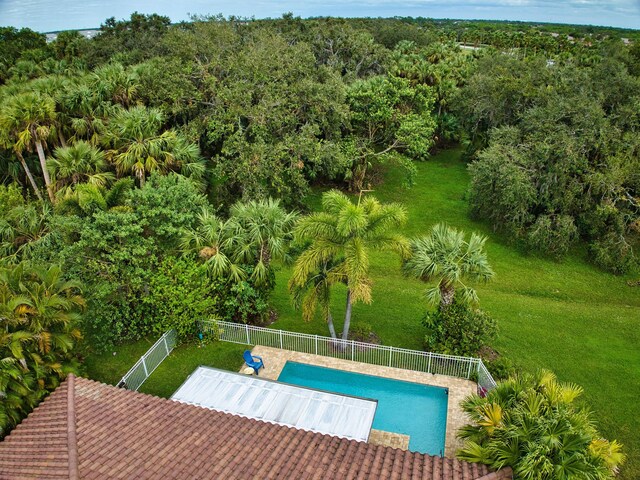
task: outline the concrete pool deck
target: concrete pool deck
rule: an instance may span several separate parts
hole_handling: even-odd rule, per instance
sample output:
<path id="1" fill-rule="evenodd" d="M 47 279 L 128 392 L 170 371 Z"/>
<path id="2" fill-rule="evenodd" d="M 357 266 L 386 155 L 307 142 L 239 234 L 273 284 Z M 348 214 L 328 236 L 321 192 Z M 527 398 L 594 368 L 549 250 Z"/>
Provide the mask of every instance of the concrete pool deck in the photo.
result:
<path id="1" fill-rule="evenodd" d="M 292 361 L 364 374 L 447 388 L 449 389 L 449 399 L 447 411 L 447 418 L 445 444 L 445 457 L 454 458 L 456 450 L 461 447 L 461 443 L 456 437 L 456 432 L 468 422 L 466 415 L 460 406 L 461 401 L 469 395 L 476 392 L 477 385 L 471 381 L 457 378 L 383 366 L 374 365 L 358 362 L 261 346 L 255 346 L 251 353 L 262 357 L 266 367 L 260 370 L 260 377 L 277 380 L 287 361 Z M 372 431 L 368 442 L 408 450 L 409 436 L 376 430 Z"/>

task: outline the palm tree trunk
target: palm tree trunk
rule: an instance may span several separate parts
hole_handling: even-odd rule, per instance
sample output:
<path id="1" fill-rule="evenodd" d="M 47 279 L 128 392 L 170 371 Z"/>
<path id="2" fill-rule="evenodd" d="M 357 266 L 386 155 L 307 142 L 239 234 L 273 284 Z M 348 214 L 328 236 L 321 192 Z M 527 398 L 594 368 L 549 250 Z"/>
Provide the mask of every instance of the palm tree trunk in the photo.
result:
<path id="1" fill-rule="evenodd" d="M 455 289 L 452 285 L 442 283 L 440 286 L 441 297 L 440 306 L 440 310 L 444 309 L 452 304 L 454 299 Z"/>
<path id="2" fill-rule="evenodd" d="M 51 201 L 53 203 L 55 202 L 55 198 L 51 181 L 47 168 L 46 164 L 46 160 L 42 143 L 40 140 L 36 140 L 35 142 L 38 155 L 43 173 L 43 175 L 48 194 Z"/>
<path id="3" fill-rule="evenodd" d="M 33 176 L 21 153 L 17 151 L 15 152 L 27 176 L 36 195 L 40 201 L 43 201 L 43 198 L 41 194 Z"/>
<path id="4" fill-rule="evenodd" d="M 67 147 L 66 139 L 65 138 L 61 130 L 59 128 L 58 131 L 58 136 L 60 143 L 62 147 Z"/>
<path id="5" fill-rule="evenodd" d="M 347 340 L 350 326 L 351 316 L 352 310 L 351 293 L 349 289 L 347 289 L 346 307 L 345 320 L 343 328 L 342 337 L 343 340 Z"/>
<path id="6" fill-rule="evenodd" d="M 337 337 L 334 324 L 332 315 L 330 311 L 328 311 L 327 314 L 327 321 L 329 330 L 331 337 L 331 338 L 336 339 Z"/>

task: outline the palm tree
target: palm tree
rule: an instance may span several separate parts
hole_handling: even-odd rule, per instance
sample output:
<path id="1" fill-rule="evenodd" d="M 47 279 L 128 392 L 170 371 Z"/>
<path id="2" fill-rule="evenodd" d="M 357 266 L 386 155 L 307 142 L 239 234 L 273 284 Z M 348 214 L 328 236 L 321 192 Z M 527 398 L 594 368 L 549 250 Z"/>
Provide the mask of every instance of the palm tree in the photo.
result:
<path id="1" fill-rule="evenodd" d="M 42 242 L 50 234 L 50 229 L 51 205 L 44 203 L 37 202 L 25 203 L 6 209 L 0 217 L 0 254 L 5 257 L 11 257 L 22 258 L 27 256 L 36 242 Z"/>
<path id="2" fill-rule="evenodd" d="M 48 160 L 48 167 L 56 182 L 58 190 L 72 187 L 81 183 L 88 183 L 100 187 L 105 187 L 115 179 L 114 173 L 104 171 L 108 168 L 105 153 L 87 142 L 83 141 L 78 141 L 74 145 L 67 147 L 61 147 L 56 149 L 52 158 Z"/>
<path id="3" fill-rule="evenodd" d="M 270 199 L 265 200 L 242 202 L 238 202 L 230 208 L 230 222 L 235 225 L 236 232 L 243 237 L 242 245 L 236 256 L 236 262 L 256 264 L 252 274 L 253 279 L 259 284 L 266 284 L 272 259 L 289 262 L 288 247 L 292 238 L 292 231 L 297 219 L 297 213 L 285 211 L 280 205 L 279 200 Z"/>
<path id="4" fill-rule="evenodd" d="M 44 201 L 42 195 L 32 173 L 20 150 L 16 148 L 16 144 L 12 141 L 7 131 L 4 130 L 1 118 L 2 114 L 0 112 L 0 147 L 5 148 L 9 150 L 13 149 L 13 150 L 21 165 L 34 192 L 40 201 Z"/>
<path id="5" fill-rule="evenodd" d="M 487 238 L 472 232 L 470 240 L 466 242 L 464 232 L 455 229 L 442 224 L 436 224 L 429 235 L 411 241 L 411 255 L 403 267 L 405 274 L 412 276 L 426 282 L 437 280 L 437 285 L 427 290 L 427 298 L 442 309 L 452 304 L 456 290 L 459 286 L 464 301 L 471 302 L 478 302 L 476 291 L 462 282 L 466 279 L 474 281 L 489 281 L 495 274 L 488 263 L 484 246 Z"/>
<path id="6" fill-rule="evenodd" d="M 214 278 L 227 277 L 237 282 L 246 279 L 246 273 L 243 268 L 234 261 L 238 252 L 242 247 L 242 239 L 237 233 L 236 226 L 229 221 L 222 220 L 205 208 L 198 216 L 198 226 L 194 229 L 187 230 L 183 235 L 180 247 L 185 254 L 196 253 L 205 263 Z"/>
<path id="7" fill-rule="evenodd" d="M 625 458 L 620 443 L 603 439 L 594 426 L 590 412 L 574 403 L 583 391 L 578 385 L 560 383 L 552 372 L 543 370 L 534 375 L 524 374 L 510 379 L 500 384 L 485 397 L 473 395 L 464 400 L 462 406 L 472 423 L 459 430 L 458 436 L 464 440 L 464 445 L 457 455 L 461 460 L 486 464 L 495 469 L 513 467 L 514 478 L 538 480 L 612 479 Z"/>
<path id="8" fill-rule="evenodd" d="M 36 150 L 42 170 L 43 176 L 49 197 L 53 204 L 55 200 L 52 183 L 46 165 L 46 160 L 44 150 L 47 140 L 55 131 L 56 114 L 55 103 L 51 97 L 37 92 L 23 92 L 8 98 L 0 113 L 0 130 L 5 131 L 2 135 L 5 139 L 4 144 L 9 139 L 29 178 L 36 192 L 35 183 L 22 157 L 22 152 Z"/>
<path id="9" fill-rule="evenodd" d="M 111 148 L 107 152 L 107 157 L 114 162 L 118 174 L 133 174 L 138 180 L 141 187 L 143 186 L 147 175 L 153 172 L 166 172 L 178 169 L 185 164 L 197 163 L 199 159 L 199 149 L 189 144 L 173 130 L 160 132 L 164 118 L 160 110 L 138 106 L 127 110 L 121 109 L 116 112 L 112 118 L 103 139 L 104 143 Z"/>
<path id="10" fill-rule="evenodd" d="M 294 230 L 295 239 L 300 242 L 308 242 L 308 246 L 295 263 L 290 285 L 292 291 L 306 286 L 315 275 L 328 275 L 327 289 L 337 280 L 347 286 L 345 321 L 342 334 L 343 340 L 348 338 L 353 303 L 360 301 L 367 303 L 372 302 L 371 289 L 371 280 L 369 276 L 369 250 L 390 250 L 405 256 L 408 252 L 408 243 L 403 236 L 394 231 L 406 221 L 406 211 L 398 204 L 383 205 L 372 197 L 363 198 L 361 194 L 356 205 L 342 192 L 334 190 L 324 194 L 322 198 L 322 211 L 302 218 Z"/>
<path id="11" fill-rule="evenodd" d="M 328 262 L 324 262 L 319 267 L 317 271 L 310 272 L 304 281 L 299 280 L 297 284 L 293 276 L 289 282 L 289 289 L 292 295 L 293 300 L 293 304 L 296 309 L 301 309 L 304 321 L 309 321 L 313 318 L 318 307 L 321 309 L 323 316 L 327 322 L 330 334 L 333 339 L 337 338 L 333 318 L 330 307 L 332 286 L 340 282 L 340 278 L 334 269 L 335 265 Z"/>
<path id="12" fill-rule="evenodd" d="M 77 283 L 63 280 L 60 267 L 38 268 L 23 263 L 0 269 L 0 320 L 4 327 L 0 333 L 0 417 L 0 433 L 13 425 L 26 413 L 49 391 L 54 389 L 68 372 L 76 372 L 80 364 L 71 352 L 81 335 L 77 327 L 80 317 L 80 310 L 84 305 Z"/>

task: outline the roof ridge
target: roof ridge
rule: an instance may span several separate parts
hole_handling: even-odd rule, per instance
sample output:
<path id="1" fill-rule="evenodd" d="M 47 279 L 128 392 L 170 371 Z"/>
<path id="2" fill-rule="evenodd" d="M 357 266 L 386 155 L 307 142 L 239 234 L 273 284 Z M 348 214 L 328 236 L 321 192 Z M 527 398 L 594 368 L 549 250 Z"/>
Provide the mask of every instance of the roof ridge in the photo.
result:
<path id="1" fill-rule="evenodd" d="M 67 378 L 67 431 L 68 453 L 69 480 L 78 480 L 79 476 L 78 469 L 78 451 L 76 431 L 75 389 L 75 377 L 73 374 L 69 374 Z"/>

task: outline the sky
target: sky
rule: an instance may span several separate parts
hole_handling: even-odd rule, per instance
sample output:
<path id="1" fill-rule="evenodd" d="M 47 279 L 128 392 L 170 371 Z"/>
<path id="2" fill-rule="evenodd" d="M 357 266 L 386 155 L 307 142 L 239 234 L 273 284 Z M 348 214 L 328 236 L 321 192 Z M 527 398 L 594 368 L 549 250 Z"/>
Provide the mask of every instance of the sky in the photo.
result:
<path id="1" fill-rule="evenodd" d="M 134 11 L 167 15 L 174 21 L 187 20 L 189 14 L 218 14 L 261 18 L 270 17 L 279 17 L 287 11 L 301 17 L 318 16 L 374 17 L 410 16 L 414 17 L 509 20 L 601 25 L 640 29 L 640 0 L 403 0 L 236 0 L 232 2 L 225 0 L 43 0 L 0 0 L 0 25 L 31 28 L 42 32 L 58 30 L 97 27 L 108 17 L 114 16 L 118 19 L 127 18 Z"/>

